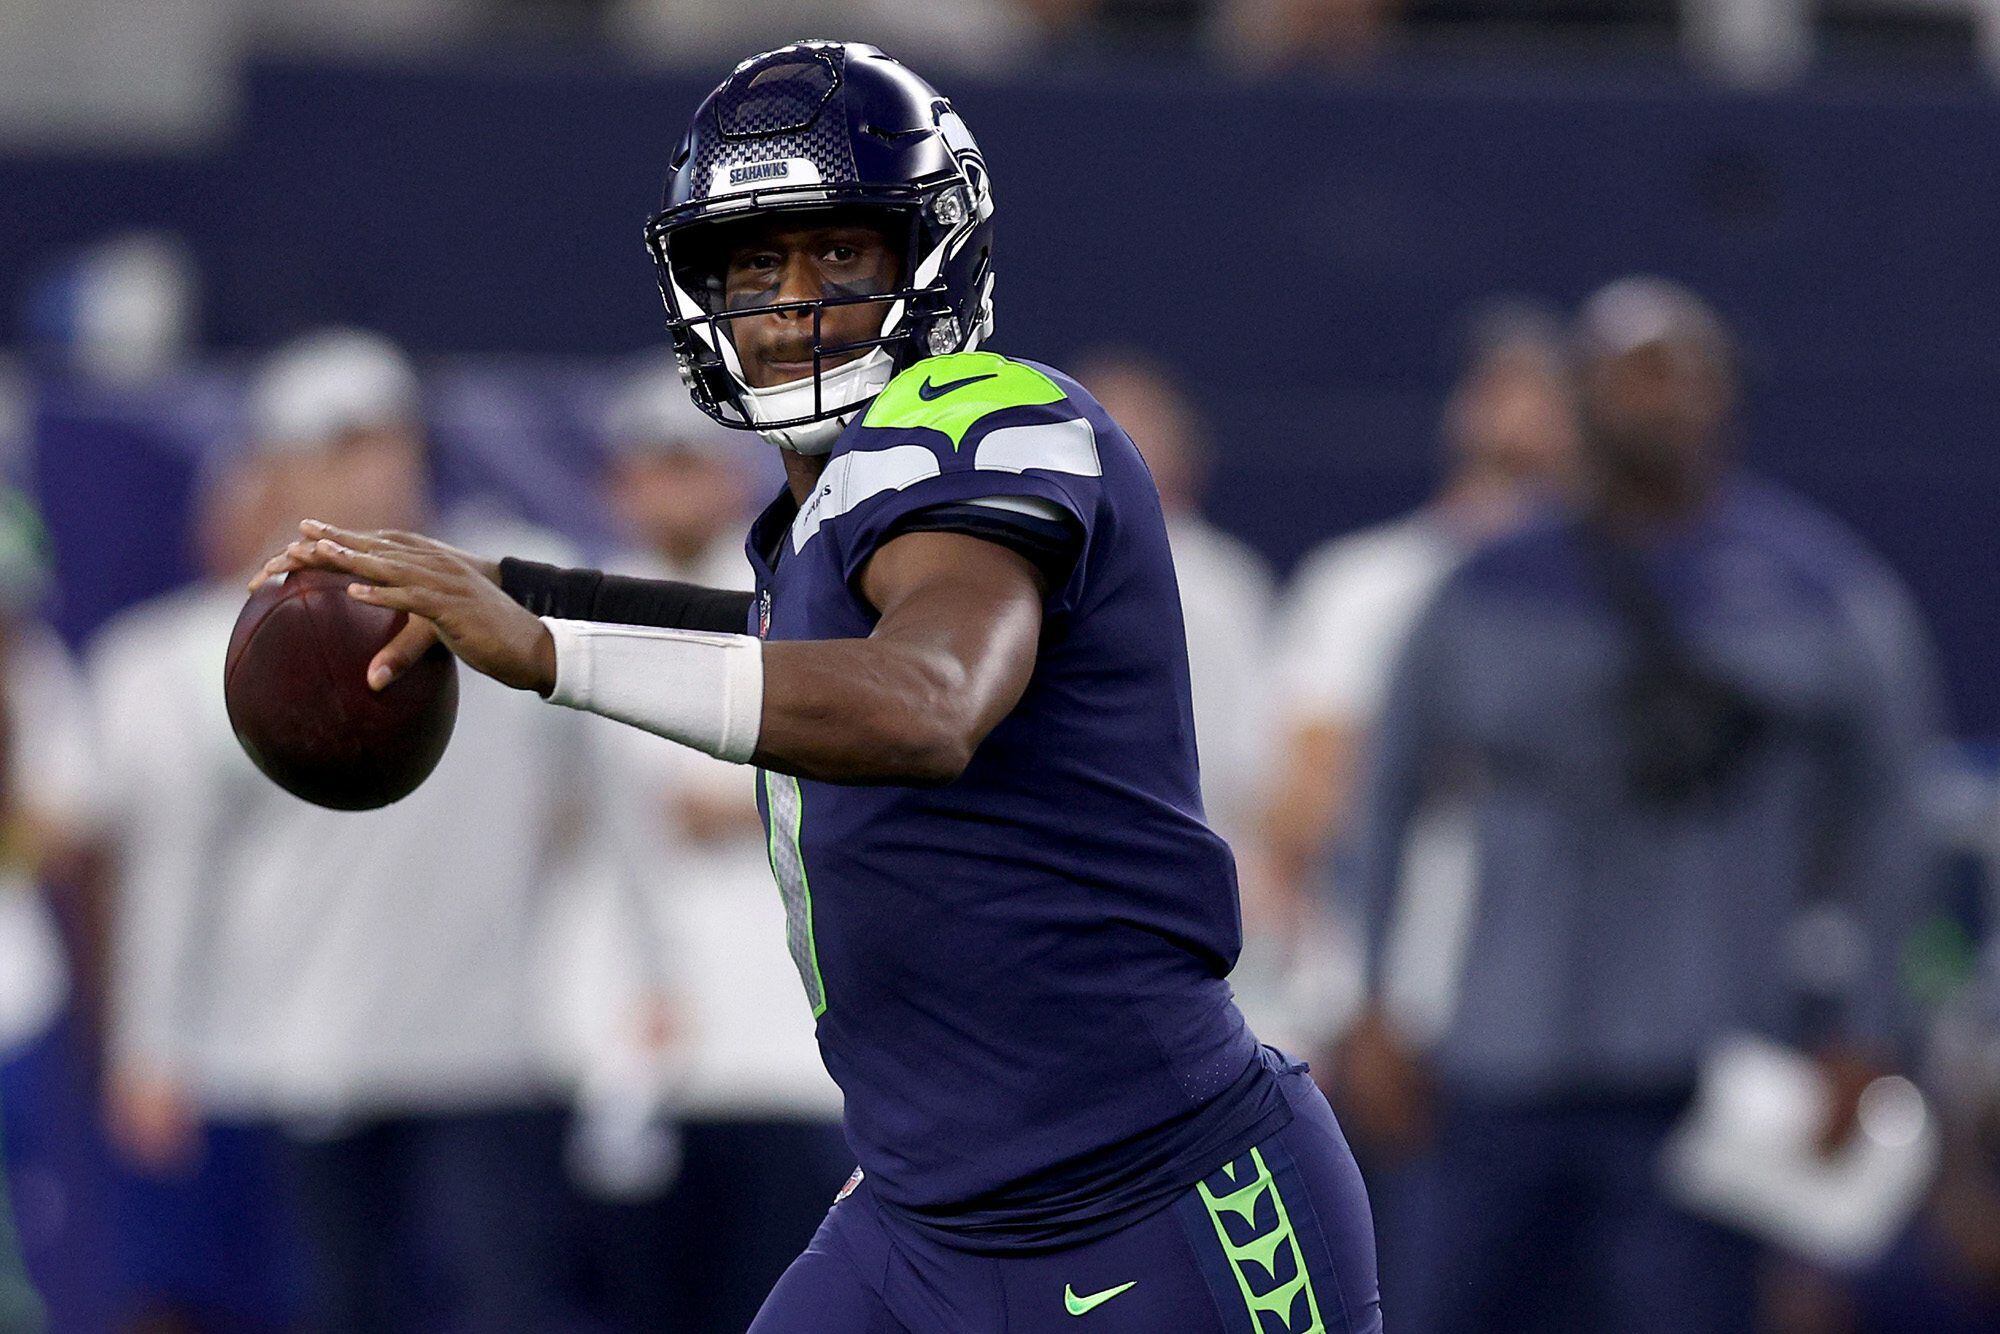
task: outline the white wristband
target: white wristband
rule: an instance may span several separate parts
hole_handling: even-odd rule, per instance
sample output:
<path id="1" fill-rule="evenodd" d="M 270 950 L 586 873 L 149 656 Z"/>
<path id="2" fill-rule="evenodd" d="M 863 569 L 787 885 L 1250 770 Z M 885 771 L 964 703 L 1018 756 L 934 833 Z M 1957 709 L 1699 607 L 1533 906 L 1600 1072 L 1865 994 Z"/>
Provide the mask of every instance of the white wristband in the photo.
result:
<path id="1" fill-rule="evenodd" d="M 557 679 L 548 699 L 553 703 L 606 716 L 733 762 L 747 762 L 755 750 L 761 727 L 763 681 L 762 642 L 755 637 L 560 619 L 544 617 L 556 649 Z"/>

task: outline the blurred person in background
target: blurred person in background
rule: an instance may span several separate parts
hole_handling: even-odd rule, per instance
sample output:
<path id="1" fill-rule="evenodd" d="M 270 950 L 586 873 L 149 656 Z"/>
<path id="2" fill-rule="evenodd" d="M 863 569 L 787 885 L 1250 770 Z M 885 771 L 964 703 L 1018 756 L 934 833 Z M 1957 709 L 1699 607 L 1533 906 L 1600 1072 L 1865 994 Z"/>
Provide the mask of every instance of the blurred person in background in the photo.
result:
<path id="1" fill-rule="evenodd" d="M 118 1264 L 99 1271 L 121 1331 L 293 1330 L 301 1313 L 304 1260 L 280 1130 L 269 1119 L 238 1106 L 203 1107 L 197 1048 L 216 1019 L 191 1002 L 210 963 L 195 934 L 215 930 L 210 917 L 234 892 L 217 881 L 231 870 L 231 841 L 272 823 L 265 810 L 206 809 L 205 802 L 250 794 L 219 698 L 224 649 L 242 599 L 242 571 L 283 516 L 283 493 L 254 445 L 212 454 L 194 496 L 188 536 L 199 581 L 136 605 L 103 624 L 89 644 L 89 683 L 100 751 L 102 819 L 111 950 L 104 1083 L 104 1128 L 118 1167 L 116 1222 Z"/>
<path id="2" fill-rule="evenodd" d="M 1480 309 L 1471 323 L 1466 364 L 1444 407 L 1440 429 L 1445 472 L 1434 497 L 1405 517 L 1336 539 L 1307 556 L 1286 590 L 1272 681 L 1276 778 L 1259 786 L 1270 870 L 1267 915 L 1277 920 L 1267 939 L 1297 943 L 1285 969 L 1297 1040 L 1304 1050 L 1326 1052 L 1361 1009 L 1360 931 L 1344 895 L 1336 893 L 1327 912 L 1309 889 L 1351 848 L 1363 758 L 1388 689 L 1390 670 L 1410 628 L 1458 560 L 1544 502 L 1574 458 L 1577 434 L 1573 387 L 1557 318 L 1533 303 L 1511 298 Z M 1411 831 L 1386 940 L 1385 1005 L 1414 1042 L 1434 1040 L 1449 1010 L 1473 905 L 1466 812 L 1452 802 L 1432 801 Z M 1422 1118 L 1393 1097 L 1417 1084 L 1400 1078 L 1379 1092 L 1356 1091 L 1375 1066 L 1339 1071 L 1333 1059 L 1318 1064 L 1326 1088 L 1364 1125 L 1355 1142 L 1370 1174 L 1382 1273 L 1396 1276 L 1407 1264 L 1403 1172 Z"/>
<path id="3" fill-rule="evenodd" d="M 163 1177 L 198 1173 L 207 1158 L 241 1175 L 216 1186 L 230 1212 L 190 1211 L 237 1241 L 280 1228 L 280 1190 L 294 1190 L 312 1260 L 311 1321 L 328 1330 L 545 1330 L 553 1326 L 562 1116 L 535 1040 L 534 964 L 543 902 L 584 789 L 575 722 L 480 681 L 464 681 L 452 747 L 420 791 L 384 811 L 347 815 L 305 805 L 264 780 L 233 740 L 221 697 L 223 655 L 244 589 L 220 568 L 208 584 L 129 611 L 106 626 L 93 647 L 93 682 L 118 859 L 117 947 L 106 1116 L 112 1138 L 134 1163 Z M 210 556 L 232 563 L 245 548 L 238 524 L 268 534 L 307 513 L 346 513 L 354 523 L 400 527 L 442 522 L 470 545 L 551 547 L 541 535 L 433 513 L 416 375 L 398 350 L 372 335 L 337 330 L 306 337 L 274 354 L 254 381 L 249 414 L 255 452 L 211 507 Z M 205 1244 L 164 1234 L 152 1240 L 171 1257 Z"/>
<path id="4" fill-rule="evenodd" d="M 1678 1210 L 1659 1188 L 1659 1147 L 1692 1098 L 1705 1053 L 1739 1031 L 1793 1042 L 1817 1054 L 1829 1094 L 1822 1151 L 1844 1144 L 1862 1088 L 1897 1054 L 1896 959 L 1925 871 L 1916 793 L 1934 722 L 1925 638 L 1895 578 L 1844 529 L 1800 500 L 1744 478 L 1739 466 L 1735 351 L 1717 316 L 1684 288 L 1632 278 L 1597 293 L 1577 319 L 1583 432 L 1573 504 L 1481 549 L 1450 574 L 1404 646 L 1376 735 L 1352 894 L 1367 929 L 1369 1016 L 1350 1043 L 1343 1075 L 1357 1125 L 1393 1126 L 1428 1146 L 1411 1187 L 1414 1258 L 1384 1289 L 1404 1330 L 1571 1329 L 1711 1331 L 1751 1326 L 1758 1256 L 1751 1241 Z M 1384 1006 L 1393 962 L 1384 941 L 1417 813 L 1441 796 L 1470 808 L 1477 901 L 1457 1000 L 1435 1045 L 1420 1058 Z M 1851 948 L 1796 958 L 1801 922 L 1836 911 Z"/>
<path id="5" fill-rule="evenodd" d="M 85 869 L 93 835 L 95 766 L 88 701 L 80 674 L 66 647 L 40 614 L 48 579 L 46 539 L 35 505 L 18 492 L 0 483 L 0 1060 L 44 1034 L 69 995 L 67 968 L 57 928 L 40 891 L 50 879 L 74 883 Z"/>
<path id="6" fill-rule="evenodd" d="M 48 878 L 73 878 L 89 840 L 92 767 L 87 706 L 81 682 L 65 648 L 38 615 L 47 582 L 46 549 L 40 520 L 29 501 L 10 489 L 0 488 L 0 1066 L 15 1068 L 61 1044 L 59 1021 L 71 994 L 63 939 L 42 891 Z M 0 1331 L 39 1329 L 43 1313 L 22 1261 L 7 1181 L 7 1158 L 0 1154 Z M 0 1151 L 9 1148 L 9 1136 L 0 1135 Z"/>
<path id="7" fill-rule="evenodd" d="M 809 1240 L 853 1162 L 839 1127 L 840 1097 L 819 1056 L 811 1015 L 797 1003 L 782 900 L 773 887 L 752 772 L 647 733 L 593 717 L 605 764 L 610 853 L 642 888 L 651 925 L 624 925 L 607 900 L 597 928 L 625 983 L 593 1028 L 607 1038 L 581 1108 L 588 1125 L 594 1101 L 612 1118 L 611 1088 L 649 1088 L 650 1113 L 678 1139 L 678 1164 L 619 1186 L 602 1170 L 583 1174 L 606 1202 L 603 1259 L 625 1328 L 739 1334 L 771 1287 Z M 606 564 L 613 573 L 747 591 L 753 579 L 741 539 L 757 477 L 739 441 L 694 406 L 675 368 L 663 359 L 631 376 L 612 401 L 605 424 L 608 502 L 626 546 Z M 647 1158 L 668 1166 L 658 1147 Z"/>
<path id="8" fill-rule="evenodd" d="M 1474 324 L 1469 363 L 1449 399 L 1441 422 L 1446 473 L 1434 498 L 1400 519 L 1333 540 L 1307 556 L 1286 591 L 1281 613 L 1273 687 L 1278 761 L 1262 822 L 1280 914 L 1294 918 L 1310 899 L 1304 888 L 1323 873 L 1327 857 L 1351 838 L 1354 803 L 1366 747 L 1388 688 L 1390 669 L 1411 625 L 1462 555 L 1519 519 L 1573 461 L 1576 444 L 1573 395 L 1556 319 L 1529 304 L 1508 301 L 1487 311 Z M 1418 936 L 1428 940 L 1465 910 L 1450 887 L 1419 894 L 1422 886 L 1450 879 L 1452 837 L 1440 818 L 1429 838 L 1436 850 L 1412 863 L 1405 912 Z M 1400 986 L 1408 972 L 1390 969 Z"/>

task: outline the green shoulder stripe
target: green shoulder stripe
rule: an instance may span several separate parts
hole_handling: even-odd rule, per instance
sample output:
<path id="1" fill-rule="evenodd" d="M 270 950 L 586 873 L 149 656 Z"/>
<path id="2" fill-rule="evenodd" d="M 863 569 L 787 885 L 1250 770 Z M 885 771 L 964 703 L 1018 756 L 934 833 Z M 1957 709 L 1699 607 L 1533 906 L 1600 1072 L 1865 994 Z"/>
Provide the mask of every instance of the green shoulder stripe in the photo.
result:
<path id="1" fill-rule="evenodd" d="M 993 412 L 1013 407 L 1062 402 L 1065 392 L 1043 373 L 994 353 L 968 352 L 923 360 L 901 373 L 877 397 L 862 421 L 865 428 L 926 428 L 946 434 L 956 452 L 972 426 Z"/>

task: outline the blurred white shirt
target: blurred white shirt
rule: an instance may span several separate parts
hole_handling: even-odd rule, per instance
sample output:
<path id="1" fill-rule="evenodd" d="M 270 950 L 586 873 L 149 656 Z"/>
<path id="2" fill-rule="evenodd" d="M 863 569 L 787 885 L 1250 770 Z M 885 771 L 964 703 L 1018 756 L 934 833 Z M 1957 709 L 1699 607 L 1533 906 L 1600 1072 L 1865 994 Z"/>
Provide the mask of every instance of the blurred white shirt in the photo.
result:
<path id="1" fill-rule="evenodd" d="M 1269 653 L 1276 585 L 1265 562 L 1246 546 L 1199 516 L 1175 515 L 1167 524 L 1184 617 L 1204 805 L 1211 827 L 1234 843 L 1246 836 L 1269 765 Z"/>
<path id="2" fill-rule="evenodd" d="M 78 831 L 93 821 L 95 773 L 88 699 L 80 671 L 61 640 L 45 625 L 30 620 L 14 623 L 4 653 L 6 702 L 12 721 L 6 778 L 11 799 L 39 821 L 67 830 Z"/>
<path id="3" fill-rule="evenodd" d="M 1464 545 L 1432 510 L 1419 510 L 1403 518 L 1336 539 L 1308 555 L 1293 578 L 1281 611 L 1278 666 L 1279 713 L 1288 726 L 1339 725 L 1365 735 L 1380 716 L 1396 661 L 1416 621 L 1465 553 Z M 1470 831 L 1457 809 L 1435 808 L 1422 814 L 1407 843 L 1398 902 L 1384 948 L 1385 1003 L 1411 1037 L 1428 1041 L 1441 1032 L 1455 1005 L 1474 903 L 1475 878 Z M 1339 907 L 1335 889 L 1339 970 L 1354 973 L 1324 993 L 1349 1012 L 1359 1001 L 1360 950 Z M 1345 1020 L 1328 1014 L 1329 1027 Z"/>
<path id="4" fill-rule="evenodd" d="M 26 619 L 9 625 L 4 653 L 4 700 L 9 722 L 5 782 L 10 813 L 40 831 L 62 837 L 80 837 L 94 820 L 94 771 L 88 702 L 78 670 L 61 641 L 41 623 Z M 28 865 L 0 865 L 0 1053 L 34 1037 L 54 1018 L 66 997 L 68 977 L 60 938 Z"/>
<path id="5" fill-rule="evenodd" d="M 1394 660 L 1416 619 L 1460 557 L 1459 547 L 1441 523 L 1426 511 L 1333 540 L 1307 556 L 1292 579 L 1282 610 L 1278 659 L 1280 707 L 1289 719 L 1338 722 L 1365 728 L 1380 712 Z"/>
<path id="6" fill-rule="evenodd" d="M 598 892 L 577 904 L 570 928 L 577 954 L 599 962 L 574 974 L 569 996 L 572 1030 L 602 1043 L 630 1044 L 636 1003 L 652 987 L 668 1000 L 671 1036 L 657 1059 L 658 1096 L 680 1117 L 716 1119 L 838 1118 L 842 1100 L 820 1057 L 810 1007 L 785 943 L 785 921 L 755 805 L 755 768 L 731 764 L 608 719 L 588 717 L 604 765 L 603 802 L 609 826 L 604 850 L 618 865 L 591 879 Z M 753 577 L 739 539 L 725 537 L 689 567 L 675 567 L 649 554 L 627 553 L 606 567 L 617 573 L 748 591 Z M 637 929 L 614 888 L 626 876 L 635 878 L 653 917 L 648 929 Z M 738 817 L 725 831 L 696 831 L 682 816 L 688 801 Z M 600 1046 L 592 1058 L 601 1068 L 631 1061 L 626 1051 Z"/>
<path id="7" fill-rule="evenodd" d="M 546 1082 L 535 981 L 546 903 L 557 877 L 565 815 L 589 802 L 586 739 L 574 715 L 461 668 L 458 720 L 443 761 L 414 794 L 378 812 L 334 813 L 294 798 L 260 775 L 238 745 L 228 724 L 221 687 L 227 640 L 245 594 L 234 584 L 189 589 L 135 608 L 106 625 L 92 648 L 90 675 L 104 759 L 107 817 L 121 854 L 112 1030 L 118 1056 L 188 1080 L 209 1113 L 218 1117 L 345 1118 L 503 1105 L 537 1095 Z M 560 556 L 544 535 L 484 524 L 447 526 L 448 538 L 472 550 Z"/>

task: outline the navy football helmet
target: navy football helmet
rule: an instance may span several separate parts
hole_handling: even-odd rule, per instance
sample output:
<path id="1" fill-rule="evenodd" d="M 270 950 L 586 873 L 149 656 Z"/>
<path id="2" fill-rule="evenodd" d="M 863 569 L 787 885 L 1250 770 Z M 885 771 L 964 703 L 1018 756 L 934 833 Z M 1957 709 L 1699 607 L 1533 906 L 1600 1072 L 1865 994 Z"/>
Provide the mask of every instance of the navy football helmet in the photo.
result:
<path id="1" fill-rule="evenodd" d="M 824 453 L 844 427 L 897 373 L 919 359 L 976 348 L 992 329 L 992 200 L 984 158 L 948 100 L 915 74 L 870 45 L 804 40 L 746 60 L 702 103 L 672 159 L 662 209 L 647 223 L 646 240 L 655 262 L 679 369 L 699 407 L 726 426 L 757 430 L 775 443 L 802 453 Z M 734 311 L 723 308 L 723 263 L 711 229 L 774 212 L 834 209 L 879 210 L 892 236 L 908 237 L 896 290 L 866 295 L 843 294 Z M 745 381 L 729 329 L 732 320 L 784 310 L 812 312 L 813 374 L 782 385 L 755 389 Z M 861 341 L 827 346 L 820 333 L 826 307 L 857 303 L 877 304 L 883 312 L 878 334 Z M 825 363 L 856 351 L 862 355 L 832 368 Z"/>

